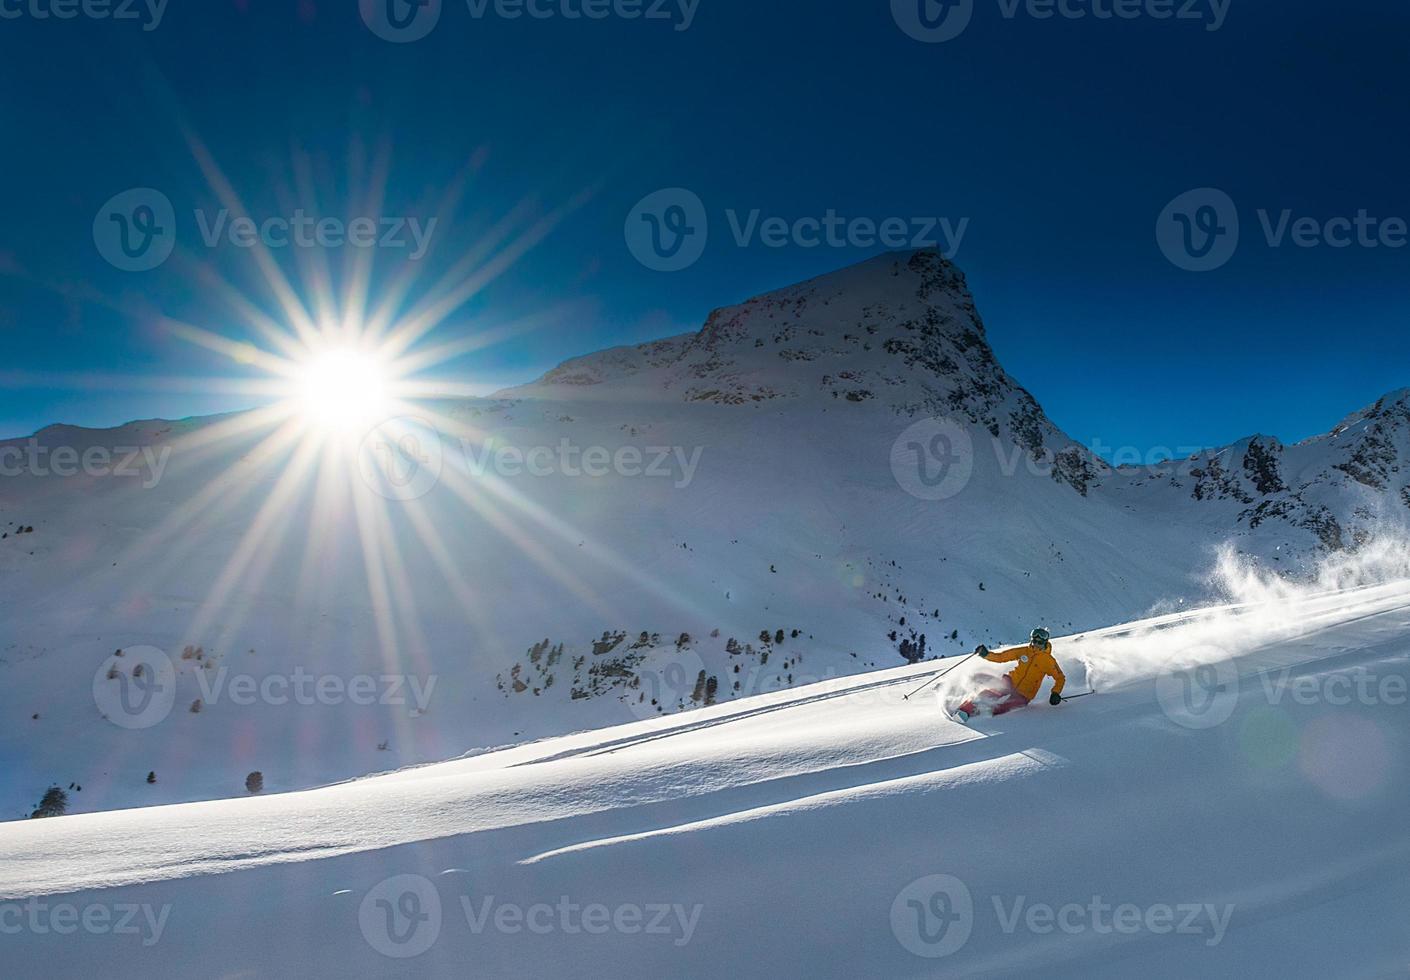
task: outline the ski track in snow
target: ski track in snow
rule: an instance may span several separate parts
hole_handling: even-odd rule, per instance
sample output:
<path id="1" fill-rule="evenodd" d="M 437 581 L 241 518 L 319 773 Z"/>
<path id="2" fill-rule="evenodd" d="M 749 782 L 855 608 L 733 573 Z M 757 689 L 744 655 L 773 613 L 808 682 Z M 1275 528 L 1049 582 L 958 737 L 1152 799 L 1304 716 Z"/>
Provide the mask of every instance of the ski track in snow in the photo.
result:
<path id="1" fill-rule="evenodd" d="M 102 970 L 105 976 L 549 976 L 981 976 L 1166 977 L 1260 975 L 1371 977 L 1403 975 L 1410 960 L 1409 728 L 1404 699 L 1342 705 L 1271 694 L 1287 678 L 1410 677 L 1410 582 L 1166 615 L 1054 641 L 1073 692 L 1097 678 L 1099 695 L 1052 710 L 1046 703 L 964 728 L 945 719 L 939 705 L 980 667 L 975 660 L 908 702 L 901 696 L 954 663 L 916 665 L 296 793 L 7 823 L 0 830 L 0 943 L 6 976 Z M 543 934 L 475 926 L 462 907 L 555 905 L 565 896 L 574 903 L 698 908 L 694 927 L 665 934 L 572 931 L 556 918 Z M 360 909 L 381 882 L 395 875 L 422 875 L 442 907 L 434 943 L 415 959 L 390 959 L 373 948 Z M 917 957 L 901 943 L 911 914 L 898 897 L 914 880 L 948 874 L 965 887 L 973 904 L 968 941 L 943 959 Z M 1155 677 L 1172 664 L 1201 663 L 1213 643 L 1229 655 L 1235 697 L 1228 722 L 1206 729 L 1183 727 L 1163 708 Z M 8 928 L 28 898 L 83 907 L 140 905 L 169 912 L 159 939 Z M 1093 904 L 1205 908 L 1192 933 L 1119 932 L 1078 916 L 1073 930 L 1027 925 L 1022 909 Z"/>

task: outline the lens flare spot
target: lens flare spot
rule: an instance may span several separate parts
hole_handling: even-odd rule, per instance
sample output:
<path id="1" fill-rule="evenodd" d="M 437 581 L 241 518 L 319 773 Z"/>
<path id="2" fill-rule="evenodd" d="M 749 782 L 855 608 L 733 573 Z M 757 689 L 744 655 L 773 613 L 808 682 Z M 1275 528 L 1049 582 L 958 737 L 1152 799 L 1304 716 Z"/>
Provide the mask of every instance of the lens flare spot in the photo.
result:
<path id="1" fill-rule="evenodd" d="M 299 373 L 297 399 L 304 417 L 318 428 L 335 431 L 345 431 L 363 426 L 384 414 L 389 403 L 388 381 L 386 365 L 372 353 L 352 348 L 327 350 L 311 357 Z"/>
<path id="2" fill-rule="evenodd" d="M 1288 766 L 1298 756 L 1299 742 L 1297 726 L 1284 712 L 1270 708 L 1261 708 L 1251 712 L 1240 729 L 1240 744 L 1244 755 L 1251 765 L 1262 770 L 1279 770 Z"/>
<path id="3" fill-rule="evenodd" d="M 1353 801 L 1367 798 L 1384 786 L 1392 759 L 1386 736 L 1376 724 L 1363 718 L 1343 714 L 1320 717 L 1304 729 L 1299 755 L 1300 768 L 1306 777 L 1327 795 L 1342 800 Z"/>

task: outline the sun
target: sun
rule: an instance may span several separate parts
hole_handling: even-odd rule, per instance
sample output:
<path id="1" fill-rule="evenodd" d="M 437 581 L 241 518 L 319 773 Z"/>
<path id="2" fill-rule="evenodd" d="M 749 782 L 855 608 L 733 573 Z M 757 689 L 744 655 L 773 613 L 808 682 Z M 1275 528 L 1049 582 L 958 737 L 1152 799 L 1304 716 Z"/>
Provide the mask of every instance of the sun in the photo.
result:
<path id="1" fill-rule="evenodd" d="M 389 382 L 387 365 L 371 352 L 354 348 L 334 348 L 312 355 L 298 373 L 297 401 L 302 415 L 317 428 L 333 431 L 346 431 L 362 426 L 381 415 L 389 403 Z"/>

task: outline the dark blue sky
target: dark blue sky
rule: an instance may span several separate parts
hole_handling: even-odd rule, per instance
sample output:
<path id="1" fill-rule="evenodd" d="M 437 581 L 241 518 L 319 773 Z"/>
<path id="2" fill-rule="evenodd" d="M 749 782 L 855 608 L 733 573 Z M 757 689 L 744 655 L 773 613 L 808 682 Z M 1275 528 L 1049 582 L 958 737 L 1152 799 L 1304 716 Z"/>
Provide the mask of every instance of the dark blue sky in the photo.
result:
<path id="1" fill-rule="evenodd" d="M 247 249 L 204 246 L 193 212 L 214 216 L 221 207 L 190 146 L 202 141 L 252 215 L 360 215 L 376 148 L 391 149 L 383 214 L 438 219 L 431 252 L 411 268 L 429 286 L 509 214 L 516 229 L 568 208 L 536 246 L 428 338 L 447 342 L 529 316 L 538 326 L 436 369 L 471 383 L 513 383 L 576 353 L 697 328 L 710 308 L 853 262 L 877 249 L 736 246 L 724 211 L 770 215 L 970 219 L 955 259 L 968 273 L 1000 360 L 1077 440 L 1141 447 L 1219 444 L 1259 430 L 1295 440 L 1328 429 L 1346 413 L 1410 381 L 1406 315 L 1410 248 L 1269 247 L 1257 211 L 1315 217 L 1409 218 L 1406 52 L 1410 11 L 1402 0 L 1233 0 L 1219 31 L 1205 21 L 1005 16 L 999 0 L 978 0 L 969 29 L 947 43 L 921 44 L 899 29 L 888 0 L 834 0 L 805 4 L 702 0 L 687 31 L 663 21 L 474 18 L 465 0 L 447 0 L 435 30 L 417 43 L 389 44 L 366 27 L 353 0 L 170 0 L 155 31 L 133 21 L 36 19 L 54 0 L 0 0 L 20 17 L 0 19 L 1 130 L 0 329 L 8 342 L 0 373 L 0 435 L 24 435 L 51 421 L 108 426 L 134 417 L 191 415 L 247 406 L 252 400 L 181 381 L 232 373 L 229 364 L 159 327 L 166 316 L 237 337 L 251 335 L 233 305 L 199 278 L 212 269 L 272 315 L 278 310 Z M 680 273 L 645 270 L 625 247 L 622 225 L 638 199 L 664 187 L 688 187 L 704 200 L 712 230 L 703 258 Z M 176 209 L 177 255 L 152 272 L 120 272 L 100 256 L 91 229 L 105 201 L 134 186 L 160 189 Z M 1176 268 L 1157 247 L 1156 220 L 1175 196 L 1205 186 L 1228 192 L 1242 221 L 1239 249 L 1222 268 L 1202 274 Z M 353 248 L 278 251 L 285 272 L 301 283 L 300 264 L 328 259 L 336 276 Z M 375 288 L 409 268 L 405 250 L 378 250 Z M 461 173 L 474 173 L 454 207 L 440 199 Z"/>

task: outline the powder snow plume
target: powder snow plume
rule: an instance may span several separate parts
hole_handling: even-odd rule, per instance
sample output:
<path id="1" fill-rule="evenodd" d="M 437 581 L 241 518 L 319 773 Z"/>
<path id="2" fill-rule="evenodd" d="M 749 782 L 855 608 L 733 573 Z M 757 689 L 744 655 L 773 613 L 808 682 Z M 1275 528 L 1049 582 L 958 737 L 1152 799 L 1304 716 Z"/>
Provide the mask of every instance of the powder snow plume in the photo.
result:
<path id="1" fill-rule="evenodd" d="M 1400 588 L 1410 577 L 1410 538 L 1396 536 L 1381 538 L 1356 551 L 1327 556 L 1309 572 L 1294 578 L 1279 574 L 1237 552 L 1231 544 L 1221 547 L 1206 580 L 1210 593 L 1224 600 L 1218 604 L 1159 615 L 1136 624 L 1054 639 L 1055 654 L 1068 678 L 1066 695 L 1092 690 L 1109 691 L 1152 680 L 1161 674 L 1237 659 L 1255 649 L 1267 648 L 1269 638 L 1291 641 L 1317 633 L 1322 619 L 1344 619 L 1345 611 L 1366 603 L 1370 610 L 1379 599 L 1378 587 Z M 978 690 L 995 685 L 1005 672 L 977 659 L 957 665 L 935 685 L 935 698 L 948 714 Z M 1339 595 L 1345 596 L 1342 602 L 1332 603 L 1324 616 L 1308 615 L 1307 605 L 1311 599 Z"/>
<path id="2" fill-rule="evenodd" d="M 1151 679 L 1159 674 L 1237 658 L 1256 648 L 1266 647 L 1269 637 L 1289 640 L 1314 634 L 1320 629 L 1318 617 L 1308 618 L 1304 607 L 1311 599 L 1345 593 L 1345 602 L 1337 605 L 1341 611 L 1375 599 L 1375 587 L 1396 585 L 1410 579 L 1410 540 L 1398 535 L 1379 539 L 1356 551 L 1329 555 L 1308 574 L 1287 578 L 1237 553 L 1231 544 L 1222 547 L 1206 582 L 1226 603 L 1147 620 L 1136 627 L 1082 634 L 1065 644 L 1059 639 L 1059 660 L 1065 664 L 1075 657 L 1094 689 L 1108 690 Z"/>

